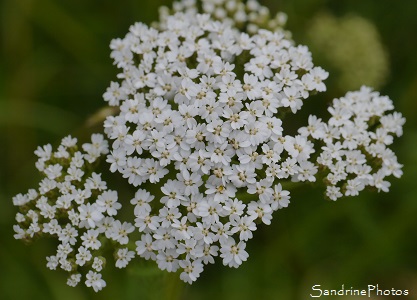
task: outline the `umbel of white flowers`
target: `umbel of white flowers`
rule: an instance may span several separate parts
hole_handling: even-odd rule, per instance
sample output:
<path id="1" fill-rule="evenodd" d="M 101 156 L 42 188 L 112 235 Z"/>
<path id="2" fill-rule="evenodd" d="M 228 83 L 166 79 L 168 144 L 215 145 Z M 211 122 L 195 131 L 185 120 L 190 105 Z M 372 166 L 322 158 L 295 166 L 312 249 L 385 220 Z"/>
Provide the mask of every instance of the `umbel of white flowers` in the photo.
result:
<path id="1" fill-rule="evenodd" d="M 22 211 L 16 215 L 15 238 L 27 240 L 44 235 L 56 236 L 60 242 L 56 254 L 48 257 L 47 266 L 51 269 L 61 268 L 71 273 L 67 284 L 75 286 L 85 273 L 85 284 L 98 291 L 106 285 L 100 273 L 106 262 L 104 247 L 114 248 L 116 267 L 125 268 L 135 255 L 155 261 L 160 269 L 175 272 L 179 270 L 181 279 L 189 283 L 196 280 L 207 264 L 214 263 L 218 255 L 225 266 L 237 267 L 247 260 L 246 244 L 259 224 L 270 224 L 273 212 L 289 205 L 289 192 L 283 189 L 282 182 L 315 182 L 318 177 L 325 179 L 327 197 L 334 200 L 343 196 L 355 196 L 367 186 L 387 192 L 390 184 L 385 178 L 391 175 L 401 177 L 401 166 L 389 148 L 394 136 L 401 136 L 404 120 L 400 113 L 386 113 L 393 109 L 392 101 L 366 87 L 335 100 L 329 110 L 331 117 L 327 123 L 314 116 L 309 116 L 308 125 L 299 129 L 296 135 L 284 135 L 284 114 L 297 113 L 310 94 L 327 90 L 323 82 L 329 74 L 321 68 L 314 67 L 308 47 L 297 46 L 285 37 L 283 30 L 271 31 L 252 26 L 250 34 L 238 29 L 243 20 L 252 24 L 248 15 L 232 22 L 228 16 L 234 11 L 225 0 L 216 4 L 226 5 L 224 18 L 207 14 L 197 14 L 192 1 L 183 1 L 175 7 L 185 9 L 172 15 L 165 14 L 157 26 L 160 30 L 138 23 L 132 26 L 125 38 L 113 40 L 111 46 L 114 62 L 121 71 L 118 76 L 122 83 L 112 82 L 104 96 L 109 105 L 119 108 L 117 115 L 109 116 L 104 123 L 104 131 L 110 141 L 110 147 L 102 135 L 92 135 L 92 143 L 82 145 L 83 152 L 78 150 L 75 139 L 66 137 L 55 153 L 49 144 L 35 152 L 38 156 L 37 168 L 45 176 L 37 190 L 15 196 L 13 201 Z M 118 219 L 117 212 L 125 204 L 118 200 L 117 192 L 108 189 L 100 174 L 94 173 L 96 161 L 101 155 L 107 155 L 110 171 L 119 173 L 136 189 L 130 222 Z M 209 11 L 211 1 L 206 0 L 203 7 Z M 249 6 L 254 8 L 256 2 L 252 0 Z"/>

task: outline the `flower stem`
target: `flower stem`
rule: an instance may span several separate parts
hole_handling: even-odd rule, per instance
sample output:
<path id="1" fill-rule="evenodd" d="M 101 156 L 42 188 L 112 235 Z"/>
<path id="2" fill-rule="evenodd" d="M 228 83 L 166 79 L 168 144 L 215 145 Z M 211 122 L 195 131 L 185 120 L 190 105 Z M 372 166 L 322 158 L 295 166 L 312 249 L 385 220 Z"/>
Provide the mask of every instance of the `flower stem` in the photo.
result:
<path id="1" fill-rule="evenodd" d="M 147 299 L 151 300 L 162 299 L 172 300 L 181 299 L 183 288 L 185 284 L 180 279 L 178 273 L 171 273 L 160 270 L 154 262 L 148 262 L 146 261 L 135 266 L 129 270 L 128 274 L 127 295 L 127 299 Z"/>

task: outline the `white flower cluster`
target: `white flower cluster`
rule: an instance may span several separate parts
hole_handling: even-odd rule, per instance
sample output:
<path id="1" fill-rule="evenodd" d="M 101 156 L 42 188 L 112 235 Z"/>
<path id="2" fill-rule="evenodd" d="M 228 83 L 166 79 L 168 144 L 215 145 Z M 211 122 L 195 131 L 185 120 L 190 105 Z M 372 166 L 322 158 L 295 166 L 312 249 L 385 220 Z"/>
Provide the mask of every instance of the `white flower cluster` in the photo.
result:
<path id="1" fill-rule="evenodd" d="M 92 172 L 93 165 L 100 156 L 108 153 L 108 143 L 101 134 L 93 134 L 91 143 L 82 144 L 83 152 L 78 150 L 76 139 L 69 136 L 63 139 L 61 144 L 55 153 L 50 144 L 39 148 L 34 152 L 39 158 L 36 165 L 44 177 L 40 183 L 38 190 L 32 189 L 26 194 L 19 194 L 13 198 L 14 205 L 19 206 L 20 211 L 16 216 L 17 225 L 14 225 L 15 238 L 29 241 L 41 236 L 52 236 L 58 239 L 59 243 L 55 255 L 47 257 L 47 267 L 53 271 L 58 267 L 71 273 L 67 284 L 75 287 L 81 279 L 80 269 L 89 267 L 85 283 L 96 291 L 100 290 L 107 285 L 100 273 L 106 262 L 105 258 L 101 256 L 105 238 L 113 240 L 118 246 L 116 266 L 122 268 L 133 258 L 134 252 L 129 250 L 124 246 L 128 241 L 127 235 L 134 230 L 133 225 L 126 222 L 122 223 L 115 218 L 121 205 L 118 201 L 117 192 L 107 189 L 107 183 L 101 179 L 101 174 Z"/>
<path id="2" fill-rule="evenodd" d="M 246 259 L 245 242 L 251 238 L 257 222 L 270 224 L 273 211 L 288 205 L 289 193 L 281 189 L 280 179 L 293 179 L 299 181 L 315 181 L 316 166 L 307 160 L 314 151 L 312 143 L 302 136 L 283 135 L 282 122 L 278 115 L 285 112 L 296 113 L 310 93 L 325 90 L 324 80 L 329 75 L 322 68 L 313 66 L 310 53 L 305 46 L 293 46 L 282 34 L 264 30 L 250 36 L 231 27 L 226 23 L 211 20 L 208 15 L 196 15 L 177 13 L 166 18 L 166 29 L 160 32 L 143 24 L 134 24 L 125 38 L 111 42 L 112 53 L 115 63 L 123 71 L 117 76 L 123 79 L 122 85 L 113 82 L 103 97 L 113 106 L 120 106 L 120 115 L 108 117 L 104 125 L 108 137 L 113 141 L 108 161 L 112 172 L 118 171 L 132 185 L 141 187 L 132 201 L 135 206 L 135 225 L 142 234 L 141 240 L 137 242 L 137 253 L 148 259 L 156 260 L 160 268 L 172 272 L 182 268 L 181 278 L 190 283 L 196 280 L 205 264 L 213 262 L 219 250 L 225 266 L 237 267 Z"/>
<path id="3" fill-rule="evenodd" d="M 332 201 L 344 196 L 355 196 L 367 186 L 372 186 L 387 193 L 390 186 L 389 181 L 384 181 L 385 177 L 392 175 L 398 178 L 402 176 L 402 165 L 398 163 L 395 153 L 387 147 L 393 143 L 393 136 L 402 136 L 402 127 L 406 120 L 397 112 L 386 114 L 386 112 L 395 109 L 392 102 L 387 96 L 380 96 L 378 92 L 373 92 L 369 87 L 362 87 L 360 91 L 348 92 L 345 97 L 335 99 L 329 109 L 331 117 L 326 124 L 314 116 L 309 116 L 309 126 L 298 129 L 303 137 L 310 137 L 323 143 L 317 163 L 325 168 L 325 182 L 327 186 L 326 194 Z"/>
<path id="4" fill-rule="evenodd" d="M 200 13 L 201 14 L 209 14 L 212 19 L 221 21 L 250 34 L 256 34 L 259 29 L 267 29 L 276 32 L 280 31 L 284 32 L 283 27 L 285 26 L 287 19 L 287 15 L 282 12 L 278 12 L 272 19 L 268 7 L 261 5 L 258 1 L 254 0 L 243 1 L 241 0 L 205 0 L 198 4 L 196 0 L 181 0 L 173 2 L 172 13 L 180 12 L 193 15 Z M 154 24 L 162 29 L 167 29 L 166 24 L 167 18 L 172 14 L 169 8 L 163 6 L 159 9 L 161 24 Z M 284 31 L 286 35 L 292 35 L 288 31 Z"/>
<path id="5" fill-rule="evenodd" d="M 319 178 L 325 179 L 327 197 L 334 200 L 343 196 L 356 195 L 367 186 L 387 192 L 390 184 L 383 179 L 388 176 L 401 177 L 401 167 L 394 153 L 388 147 L 396 136 L 400 136 L 405 119 L 398 113 L 386 113 L 393 109 L 392 101 L 365 87 L 333 101 L 328 123 L 314 116 L 309 117 L 308 126 L 300 128 L 295 135 L 284 134 L 283 119 L 286 114 L 298 112 L 311 94 L 327 90 L 323 82 L 328 76 L 327 71 L 313 65 L 308 47 L 294 45 L 283 30 L 271 31 L 266 29 L 286 23 L 268 23 L 265 9 L 254 0 L 203 0 L 200 9 L 195 0 L 183 0 L 174 4 L 174 16 L 162 10 L 160 23 L 152 27 L 139 23 L 132 26 L 125 38 L 111 41 L 111 56 L 120 71 L 118 77 L 122 83 L 112 82 L 103 97 L 116 114 L 106 117 L 104 131 L 111 143 L 110 152 L 107 142 L 101 134 L 92 135 L 92 143 L 82 145 L 83 152 L 77 150 L 76 139 L 65 137 L 55 153 L 49 144 L 34 151 L 39 158 L 36 167 L 44 176 L 38 189 L 14 196 L 13 201 L 22 211 L 16 215 L 15 238 L 29 240 L 42 235 L 49 235 L 59 238 L 57 253 L 47 258 L 49 269 L 61 268 L 71 273 L 67 283 L 75 287 L 85 273 L 85 284 L 98 291 L 106 285 L 100 273 L 106 262 L 102 255 L 106 247 L 113 248 L 116 267 L 125 268 L 135 255 L 155 261 L 160 269 L 170 272 L 181 271 L 180 278 L 189 284 L 197 280 L 206 265 L 213 263 L 218 255 L 226 266 L 237 267 L 247 260 L 246 244 L 259 224 L 270 224 L 273 212 L 288 205 L 290 197 L 283 182 L 314 182 Z M 119 172 L 134 189 L 132 222 L 123 222 L 116 217 L 122 206 L 116 192 L 108 189 L 100 174 L 94 173 L 98 157 L 107 154 L 110 172 Z"/>

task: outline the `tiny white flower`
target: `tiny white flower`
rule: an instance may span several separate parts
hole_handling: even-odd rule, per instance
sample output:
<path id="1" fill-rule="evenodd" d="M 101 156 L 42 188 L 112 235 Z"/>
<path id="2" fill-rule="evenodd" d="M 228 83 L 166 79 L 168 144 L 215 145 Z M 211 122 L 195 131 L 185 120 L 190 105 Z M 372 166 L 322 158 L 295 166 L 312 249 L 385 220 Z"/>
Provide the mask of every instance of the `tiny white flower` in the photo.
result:
<path id="1" fill-rule="evenodd" d="M 221 254 L 220 257 L 223 258 L 223 264 L 228 266 L 237 268 L 238 267 L 242 264 L 242 262 L 247 260 L 248 256 L 249 256 L 247 252 L 245 251 L 246 243 L 242 241 L 238 243 L 235 242 L 233 238 L 229 237 L 223 244 L 222 242 L 222 246 L 220 249 Z"/>
<path id="2" fill-rule="evenodd" d="M 129 236 L 128 235 L 133 232 L 135 228 L 131 223 L 125 222 L 121 223 L 119 220 L 115 220 L 117 221 L 113 222 L 112 232 L 110 235 L 111 238 L 116 241 L 123 245 L 127 244 L 129 240 Z"/>
<path id="3" fill-rule="evenodd" d="M 93 288 L 96 293 L 105 287 L 106 287 L 106 282 L 102 279 L 102 275 L 101 274 L 90 270 L 87 274 L 85 283 L 87 287 L 91 287 Z"/>
<path id="4" fill-rule="evenodd" d="M 67 281 L 67 285 L 72 286 L 70 287 L 74 287 L 78 285 L 78 284 L 81 280 L 81 274 L 77 273 L 78 274 L 71 274 Z"/>
<path id="5" fill-rule="evenodd" d="M 117 193 L 118 192 L 114 191 L 107 190 L 98 196 L 96 203 L 98 206 L 103 207 L 104 211 L 110 216 L 113 216 L 117 214 L 117 210 L 119 210 L 122 206 L 118 201 L 117 203 L 118 198 Z"/>
<path id="6" fill-rule="evenodd" d="M 118 250 L 116 256 L 117 258 L 116 263 L 116 267 L 119 268 L 125 268 L 130 261 L 134 256 L 134 252 L 133 251 L 129 251 L 128 248 L 122 248 Z"/>
<path id="7" fill-rule="evenodd" d="M 90 229 L 84 233 L 81 237 L 82 243 L 87 249 L 90 248 L 94 250 L 96 250 L 100 248 L 101 247 L 101 243 L 98 238 L 99 233 L 98 230 L 92 229 Z"/>

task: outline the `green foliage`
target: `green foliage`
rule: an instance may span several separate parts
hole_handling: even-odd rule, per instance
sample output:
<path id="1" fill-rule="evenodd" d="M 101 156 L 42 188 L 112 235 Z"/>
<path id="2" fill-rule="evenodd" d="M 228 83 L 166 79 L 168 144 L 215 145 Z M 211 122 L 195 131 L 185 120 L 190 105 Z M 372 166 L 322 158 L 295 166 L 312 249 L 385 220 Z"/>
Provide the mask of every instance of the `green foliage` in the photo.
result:
<path id="1" fill-rule="evenodd" d="M 377 89 L 383 84 L 387 76 L 388 66 L 388 60 L 384 49 L 381 44 L 379 35 L 374 25 L 364 18 L 354 15 L 347 15 L 340 18 L 337 18 L 330 14 L 322 12 L 315 16 L 307 29 L 308 43 L 311 47 L 311 50 L 315 55 L 318 64 L 325 64 L 330 67 L 329 72 L 333 75 L 327 83 L 329 90 L 335 90 L 339 93 L 347 89 L 351 90 L 355 90 L 364 85 L 370 86 Z"/>
<path id="2" fill-rule="evenodd" d="M 165 287 L 166 278 L 157 286 L 135 278 L 135 274 L 110 268 L 105 274 L 108 286 L 103 292 L 96 294 L 84 287 L 71 288 L 65 285 L 66 273 L 47 271 L 45 257 L 54 247 L 45 241 L 27 246 L 13 239 L 14 208 L 11 203 L 11 196 L 34 186 L 37 180 L 33 166 L 35 159 L 33 152 L 38 145 L 57 142 L 68 133 L 85 137 L 93 129 L 84 127 L 82 122 L 103 106 L 102 95 L 117 70 L 110 62 L 108 44 L 113 37 L 123 36 L 129 25 L 137 21 L 151 22 L 157 18 L 157 7 L 170 2 L 159 0 L 128 0 L 118 3 L 111 1 L 4 0 L 0 4 L 0 158 L 0 270 L 0 299 L 146 299 L 146 293 L 159 288 L 161 297 L 168 299 L 171 293 L 182 293 L 182 299 L 307 299 L 313 284 L 321 284 L 329 288 L 338 288 L 343 284 L 359 288 L 378 283 L 386 288 L 411 289 L 410 299 L 416 299 L 417 289 L 417 237 L 415 232 L 417 227 L 417 192 L 415 186 L 417 175 L 417 55 L 417 44 L 410 42 L 415 39 L 417 2 L 413 1 L 398 4 L 370 0 L 354 1 L 297 0 L 261 1 L 273 11 L 279 9 L 288 13 L 288 27 L 297 42 L 309 43 L 304 34 L 309 23 L 318 12 L 326 10 L 338 16 L 354 13 L 375 24 L 390 59 L 390 76 L 386 81 L 382 94 L 388 94 L 407 119 L 403 137 L 398 140 L 395 151 L 404 167 L 404 178 L 394 180 L 389 194 L 368 193 L 360 197 L 342 199 L 334 203 L 325 201 L 320 190 L 306 189 L 292 192 L 292 203 L 288 208 L 275 214 L 272 226 L 263 226 L 248 244 L 250 259 L 237 270 L 222 267 L 220 263 L 210 267 L 193 286 L 168 280 L 170 287 Z M 315 96 L 312 100 L 324 103 L 330 100 Z M 127 190 L 120 193 L 130 199 L 131 191 Z M 152 267 L 146 271 L 152 276 Z M 326 70 L 332 66 L 321 65 Z"/>

